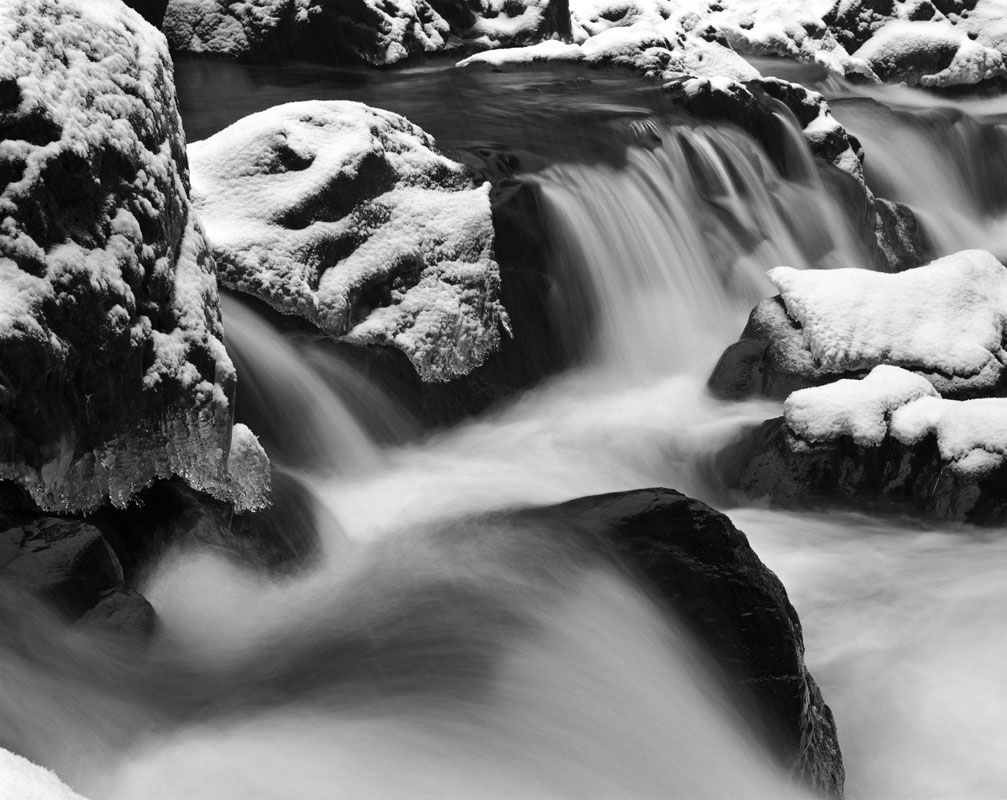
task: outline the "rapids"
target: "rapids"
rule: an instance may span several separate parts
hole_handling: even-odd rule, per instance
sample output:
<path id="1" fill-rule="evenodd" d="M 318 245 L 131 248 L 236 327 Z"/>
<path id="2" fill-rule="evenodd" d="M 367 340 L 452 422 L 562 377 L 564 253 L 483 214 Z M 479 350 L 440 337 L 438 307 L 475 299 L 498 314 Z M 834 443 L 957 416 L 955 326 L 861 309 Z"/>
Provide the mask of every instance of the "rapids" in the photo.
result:
<path id="1" fill-rule="evenodd" d="M 724 404 L 706 395 L 704 382 L 721 349 L 736 338 L 753 303 L 771 292 L 764 270 L 782 263 L 808 268 L 861 265 L 864 254 L 841 209 L 816 178 L 798 130 L 784 175 L 751 139 L 733 128 L 692 124 L 660 112 L 655 91 L 626 75 L 565 69 L 479 74 L 436 68 L 379 75 L 290 67 L 274 70 L 182 61 L 176 73 L 188 136 L 199 139 L 249 111 L 301 97 L 356 99 L 406 114 L 449 148 L 506 147 L 521 155 L 527 179 L 539 185 L 569 292 L 556 311 L 572 325 L 591 316 L 586 353 L 575 367 L 487 413 L 449 428 L 422 432 L 387 391 L 319 349 L 293 341 L 251 307 L 230 299 L 223 306 L 227 343 L 241 373 L 239 411 L 261 435 L 278 471 L 311 495 L 311 512 L 290 516 L 321 543 L 316 564 L 283 578 L 260 576 L 215 551 L 179 548 L 165 555 L 142 586 L 165 625 L 139 667 L 89 652 L 79 633 L 64 633 L 40 611 L 32 623 L 52 632 L 30 655 L 4 648 L 3 739 L 58 771 L 75 789 L 96 798 L 476 797 L 527 798 L 786 797 L 801 794 L 769 766 L 707 676 L 703 656 L 639 588 L 604 570 L 578 570 L 569 551 L 528 542 L 502 542 L 473 525 L 461 538 L 446 535 L 456 518 L 476 512 L 654 485 L 672 486 L 726 510 L 785 584 L 804 625 L 808 662 L 836 716 L 847 770 L 847 797 L 997 797 L 1007 792 L 1003 618 L 1007 605 L 1004 534 L 853 515 L 798 514 L 731 505 L 711 466 L 712 455 L 741 428 L 779 413 L 774 403 Z M 1004 109 L 978 101 L 935 103 L 916 93 L 848 86 L 822 80 L 839 117 L 866 146 L 868 178 L 876 192 L 913 206 L 936 253 L 981 246 L 1007 256 Z"/>

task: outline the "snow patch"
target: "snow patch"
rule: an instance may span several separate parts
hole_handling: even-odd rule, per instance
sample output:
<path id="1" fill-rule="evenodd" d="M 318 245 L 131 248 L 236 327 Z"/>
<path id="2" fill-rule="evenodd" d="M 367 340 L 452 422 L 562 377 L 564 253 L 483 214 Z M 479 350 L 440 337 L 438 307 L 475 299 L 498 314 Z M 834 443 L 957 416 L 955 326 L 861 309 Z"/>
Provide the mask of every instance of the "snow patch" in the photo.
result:
<path id="1" fill-rule="evenodd" d="M 794 391 L 784 402 L 784 413 L 787 424 L 795 434 L 810 442 L 822 442 L 849 435 L 859 446 L 875 446 L 880 444 L 888 433 L 888 421 L 893 411 L 918 398 L 931 396 L 938 397 L 938 393 L 927 379 L 903 369 L 887 365 L 878 365 L 863 379 L 844 379 L 822 386 Z"/>
<path id="2" fill-rule="evenodd" d="M 994 381 L 1007 360 L 1004 348 L 1007 325 L 1007 270 L 989 252 L 973 250 L 947 256 L 921 267 L 894 274 L 878 273 L 863 269 L 807 270 L 779 267 L 769 271 L 770 280 L 778 287 L 789 315 L 801 325 L 802 337 L 815 359 L 830 372 L 856 371 L 887 363 L 950 377 L 976 378 L 982 384 L 984 374 Z"/>

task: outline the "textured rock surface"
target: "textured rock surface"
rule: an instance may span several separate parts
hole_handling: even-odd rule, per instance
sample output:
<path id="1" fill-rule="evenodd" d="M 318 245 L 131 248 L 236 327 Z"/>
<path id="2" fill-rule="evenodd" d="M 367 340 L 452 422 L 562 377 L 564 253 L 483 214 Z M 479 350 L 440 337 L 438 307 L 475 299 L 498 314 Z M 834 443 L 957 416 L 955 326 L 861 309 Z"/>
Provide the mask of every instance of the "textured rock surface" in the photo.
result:
<path id="1" fill-rule="evenodd" d="M 781 398 L 797 389 L 864 374 L 880 363 L 900 366 L 925 376 L 945 398 L 996 396 L 1007 392 L 1007 271 L 993 256 L 982 251 L 965 251 L 901 273 L 886 275 L 864 270 L 844 270 L 825 273 L 774 270 L 771 275 L 784 294 L 757 304 L 739 341 L 726 350 L 710 378 L 710 388 L 721 397 L 738 398 L 758 394 Z"/>
<path id="2" fill-rule="evenodd" d="M 415 54 L 433 54 L 447 50 L 522 45 L 555 35 L 569 35 L 569 16 L 566 0 L 417 0 L 395 3 L 372 0 L 255 0 L 235 3 L 224 0 L 170 0 L 163 27 L 174 52 L 222 55 L 248 61 L 266 61 L 293 58 L 333 62 L 364 62 L 376 65 L 393 64 Z"/>
<path id="3" fill-rule="evenodd" d="M 492 255 L 493 233 L 488 184 L 480 184 L 469 169 L 439 154 L 430 136 L 398 115 L 350 102 L 304 102 L 284 105 L 247 117 L 209 139 L 189 145 L 194 201 L 203 221 L 224 284 L 260 298 L 282 312 L 305 317 L 329 335 L 360 344 L 390 345 L 405 352 L 423 380 L 441 381 L 469 372 L 498 347 L 506 316 L 499 302 L 499 268 Z"/>
<path id="4" fill-rule="evenodd" d="M 733 678 L 750 687 L 769 739 L 780 761 L 803 782 L 825 796 L 841 797 L 844 773 L 832 714 L 804 663 L 804 648 L 800 623 L 781 583 L 753 552 L 744 534 L 737 530 L 726 516 L 700 502 L 669 489 L 649 489 L 580 499 L 556 506 L 519 512 L 510 519 L 529 525 L 546 525 L 560 531 L 594 539 L 601 548 L 653 583 L 658 596 L 673 608 Z"/>
<path id="5" fill-rule="evenodd" d="M 743 467 L 736 484 L 746 492 L 790 504 L 810 498 L 853 501 L 892 500 L 911 505 L 923 513 L 936 518 L 1002 524 L 1007 516 L 1007 398 L 988 398 L 959 401 L 942 399 L 927 378 L 897 367 L 881 365 L 861 380 L 846 379 L 792 393 L 784 404 L 784 420 L 770 422 L 740 446 Z"/>
<path id="6" fill-rule="evenodd" d="M 4 184 L 0 200 L 0 276 L 0 477 L 22 484 L 41 508 L 51 510 L 91 509 L 107 499 L 120 506 L 152 479 L 178 473 L 197 487 L 230 498 L 234 489 L 226 469 L 235 374 L 222 344 L 214 267 L 187 199 L 186 158 L 167 51 L 160 36 L 137 15 L 116 0 L 18 0 L 0 8 L 0 168 Z M 259 496 L 245 498 L 253 506 L 265 500 Z"/>
<path id="7" fill-rule="evenodd" d="M 781 416 L 748 433 L 725 457 L 725 463 L 730 463 L 729 482 L 749 497 L 765 498 L 787 507 L 807 507 L 811 505 L 847 506 L 858 511 L 867 508 L 892 511 L 912 510 L 930 518 L 1000 526 L 1007 522 L 1007 463 L 1001 454 L 984 464 L 984 469 L 957 468 L 955 458 L 941 453 L 937 435 L 929 434 L 909 445 L 888 434 L 879 444 L 860 445 L 849 435 L 813 442 L 796 435 Z M 985 410 L 991 422 L 1003 419 L 1007 406 Z M 992 448 L 1005 442 L 984 442 Z M 981 403 L 976 399 L 965 403 Z"/>

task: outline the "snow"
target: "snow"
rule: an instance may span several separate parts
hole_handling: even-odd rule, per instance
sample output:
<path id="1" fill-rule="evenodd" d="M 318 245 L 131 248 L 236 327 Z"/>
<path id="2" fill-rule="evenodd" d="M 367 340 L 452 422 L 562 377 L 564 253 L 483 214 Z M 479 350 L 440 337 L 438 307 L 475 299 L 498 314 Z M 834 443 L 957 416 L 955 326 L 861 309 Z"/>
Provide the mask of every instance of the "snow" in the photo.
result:
<path id="1" fill-rule="evenodd" d="M 970 378 L 983 385 L 995 381 L 1007 359 L 1004 344 L 1007 321 L 1007 270 L 989 253 L 973 249 L 950 255 L 918 268 L 890 275 L 861 269 L 807 270 L 779 267 L 769 271 L 770 280 L 778 287 L 789 315 L 801 325 L 802 338 L 816 360 L 830 372 L 856 371 L 887 363 L 953 378 Z"/>
<path id="2" fill-rule="evenodd" d="M 844 379 L 822 386 L 793 391 L 784 404 L 784 416 L 791 430 L 805 440 L 813 442 L 827 441 L 842 436 L 849 436 L 860 446 L 875 446 L 880 444 L 888 433 L 888 420 L 893 411 L 914 400 L 924 397 L 940 397 L 928 379 L 903 369 L 887 365 L 878 365 L 863 379 Z"/>
<path id="3" fill-rule="evenodd" d="M 431 137 L 400 116 L 357 103 L 312 101 L 279 106 L 243 119 L 208 140 L 189 145 L 192 192 L 225 285 L 258 296 L 282 312 L 304 316 L 332 336 L 368 344 L 390 344 L 404 350 L 424 380 L 445 380 L 473 369 L 499 345 L 499 327 L 507 321 L 499 299 L 499 268 L 492 256 L 493 234 L 488 185 L 475 182 L 467 168 L 438 153 Z"/>
<path id="4" fill-rule="evenodd" d="M 907 446 L 916 445 L 932 434 L 936 439 L 941 460 L 959 473 L 980 476 L 1004 464 L 1007 459 L 1007 398 L 981 398 L 962 401 L 942 398 L 926 378 L 909 371 L 888 365 L 878 365 L 863 379 L 843 379 L 826 385 L 793 392 L 784 403 L 785 420 L 792 432 L 808 442 L 826 442 L 846 435 L 863 447 L 878 446 L 889 436 Z"/>
<path id="5" fill-rule="evenodd" d="M 969 39 L 966 31 L 959 28 L 946 19 L 935 21 L 916 21 L 894 20 L 886 24 L 852 55 L 869 63 L 877 70 L 886 62 L 893 64 L 912 63 L 912 73 L 919 71 L 921 75 L 909 74 L 908 78 L 925 86 L 948 86 L 960 84 L 971 84 L 1007 74 L 1001 52 Z M 918 65 L 926 62 L 925 54 L 943 49 L 955 51 L 952 61 L 946 68 L 930 73 Z M 903 77 L 902 72 L 896 66 L 896 75 Z"/>
<path id="6" fill-rule="evenodd" d="M 0 797 L 11 800 L 85 800 L 82 796 L 76 793 L 63 783 L 59 779 L 53 772 L 37 765 L 20 756 L 0 748 Z"/>
<path id="7" fill-rule="evenodd" d="M 960 472 L 982 473 L 1003 463 L 1007 455 L 1007 398 L 983 398 L 959 401 L 936 397 L 929 397 L 901 408 L 891 418 L 891 434 L 904 444 L 915 444 L 928 435 L 935 435 L 942 460 L 954 463 Z"/>

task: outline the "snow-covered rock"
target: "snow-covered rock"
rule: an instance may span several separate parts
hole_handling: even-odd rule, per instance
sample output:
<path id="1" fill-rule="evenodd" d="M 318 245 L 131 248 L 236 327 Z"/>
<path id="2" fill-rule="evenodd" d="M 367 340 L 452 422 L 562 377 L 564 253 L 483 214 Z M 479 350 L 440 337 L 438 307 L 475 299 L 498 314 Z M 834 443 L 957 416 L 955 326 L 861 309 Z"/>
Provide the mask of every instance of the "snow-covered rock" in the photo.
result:
<path id="1" fill-rule="evenodd" d="M 907 503 L 928 516 L 1001 525 L 1007 517 L 1007 397 L 979 398 L 961 401 L 942 398 L 926 378 L 898 367 L 879 365 L 861 380 L 848 379 L 794 392 L 784 403 L 784 417 L 768 423 L 736 449 L 742 466 L 735 483 L 749 495 L 766 496 L 787 504 L 843 500 L 855 502 L 896 501 L 897 507 Z"/>
<path id="2" fill-rule="evenodd" d="M 123 507 L 135 492 L 156 478 L 179 474 L 193 486 L 225 498 L 232 496 L 225 465 L 230 442 L 234 369 L 222 345 L 215 270 L 187 197 L 186 157 L 167 48 L 162 37 L 137 14 L 116 0 L 20 0 L 0 7 L 0 271 L 0 478 L 21 484 L 43 510 L 89 510 L 107 501 Z M 264 503 L 258 494 L 243 501 L 249 508 Z"/>
<path id="3" fill-rule="evenodd" d="M 770 277 L 781 293 L 779 298 L 758 304 L 739 342 L 726 351 L 711 378 L 711 387 L 720 395 L 736 397 L 759 393 L 782 398 L 795 389 L 865 373 L 880 363 L 906 368 L 927 378 L 944 397 L 961 398 L 1004 394 L 1007 382 L 1007 270 L 990 254 L 983 251 L 964 251 L 894 275 L 863 270 L 800 271 L 782 267 L 770 271 Z"/>
<path id="4" fill-rule="evenodd" d="M 4 749 L 0 748 L 0 797 L 21 800 L 85 800 L 82 796 L 73 791 L 52 772 L 24 758 Z"/>
<path id="5" fill-rule="evenodd" d="M 578 48 L 527 53 L 517 49 L 503 53 L 479 54 L 462 63 L 488 61 L 496 65 L 559 57 L 630 66 L 648 75 L 669 79 L 683 75 L 748 81 L 759 74 L 742 56 L 780 56 L 819 64 L 835 73 L 866 81 L 891 80 L 934 86 L 973 84 L 1007 75 L 1007 0 L 910 0 L 896 3 L 891 0 L 777 0 L 771 3 L 751 0 L 570 0 L 572 45 Z"/>
<path id="6" fill-rule="evenodd" d="M 378 65 L 397 63 L 412 55 L 436 53 L 463 48 L 488 48 L 528 44 L 553 36 L 569 35 L 569 17 L 563 0 L 356 0 L 244 0 L 170 0 L 164 20 L 164 31 L 174 52 L 205 53 L 252 61 L 267 61 L 287 58 L 310 59 L 328 62 L 363 62 Z"/>
<path id="7" fill-rule="evenodd" d="M 245 118 L 207 140 L 189 145 L 193 196 L 225 285 L 261 298 L 283 313 L 302 315 L 330 335 L 356 343 L 388 345 L 403 350 L 424 380 L 441 381 L 469 372 L 498 347 L 507 318 L 499 301 L 500 275 L 493 253 L 494 233 L 487 184 L 474 180 L 472 171 L 437 152 L 432 138 L 402 117 L 353 102 L 308 102 L 279 106 Z"/>

